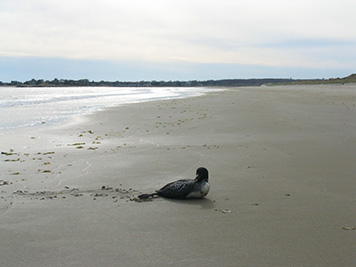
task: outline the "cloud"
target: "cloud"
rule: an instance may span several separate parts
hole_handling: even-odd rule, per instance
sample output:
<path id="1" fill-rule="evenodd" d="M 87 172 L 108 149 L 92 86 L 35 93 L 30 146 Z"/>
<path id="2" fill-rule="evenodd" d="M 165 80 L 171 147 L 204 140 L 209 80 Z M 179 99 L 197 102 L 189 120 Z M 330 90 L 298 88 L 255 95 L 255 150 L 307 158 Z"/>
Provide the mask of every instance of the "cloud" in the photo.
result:
<path id="1" fill-rule="evenodd" d="M 356 33 L 354 29 L 356 18 L 353 13 L 356 8 L 356 2 L 352 0 L 303 0 L 297 1 L 273 0 L 269 1 L 259 0 L 244 1 L 228 0 L 154 0 L 150 1 L 140 0 L 121 1 L 113 0 L 73 0 L 65 3 L 57 0 L 5 0 L 0 2 L 0 34 L 4 37 L 0 41 L 0 55 L 103 60 L 126 61 L 181 62 L 223 64 L 242 64 L 272 66 L 295 66 L 316 67 L 320 66 L 337 67 L 343 64 L 355 65 L 355 57 L 347 54 L 354 54 L 356 41 Z"/>

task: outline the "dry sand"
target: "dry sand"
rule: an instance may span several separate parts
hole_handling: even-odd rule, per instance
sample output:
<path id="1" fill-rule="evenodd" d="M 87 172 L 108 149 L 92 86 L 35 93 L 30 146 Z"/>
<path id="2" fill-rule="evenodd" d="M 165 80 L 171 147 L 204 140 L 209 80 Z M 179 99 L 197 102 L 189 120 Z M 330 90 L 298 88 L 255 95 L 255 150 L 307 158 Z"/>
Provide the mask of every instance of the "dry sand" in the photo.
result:
<path id="1" fill-rule="evenodd" d="M 1 152 L 9 153 L 0 155 L 0 266 L 251 266 L 351 266 L 356 264 L 356 85 L 324 85 L 320 86 L 290 86 L 237 88 L 193 98 L 141 103 L 107 109 L 65 126 L 1 135 Z M 173 201 L 160 198 L 141 203 L 132 200 L 140 193 L 152 192 L 167 183 L 177 179 L 194 177 L 196 167 L 205 166 L 210 170 L 211 191 L 204 200 Z"/>

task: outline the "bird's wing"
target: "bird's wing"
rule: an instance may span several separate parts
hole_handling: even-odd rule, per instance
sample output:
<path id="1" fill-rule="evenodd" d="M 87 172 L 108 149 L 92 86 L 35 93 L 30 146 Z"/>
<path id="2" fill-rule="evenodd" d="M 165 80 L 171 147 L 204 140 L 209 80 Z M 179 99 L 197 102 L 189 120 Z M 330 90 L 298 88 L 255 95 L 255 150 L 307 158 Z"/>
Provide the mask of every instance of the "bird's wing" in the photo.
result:
<path id="1" fill-rule="evenodd" d="M 158 195 L 169 198 L 184 198 L 193 190 L 194 186 L 194 180 L 186 179 L 184 180 L 179 180 L 168 184 L 163 187 L 159 190 L 157 192 Z"/>

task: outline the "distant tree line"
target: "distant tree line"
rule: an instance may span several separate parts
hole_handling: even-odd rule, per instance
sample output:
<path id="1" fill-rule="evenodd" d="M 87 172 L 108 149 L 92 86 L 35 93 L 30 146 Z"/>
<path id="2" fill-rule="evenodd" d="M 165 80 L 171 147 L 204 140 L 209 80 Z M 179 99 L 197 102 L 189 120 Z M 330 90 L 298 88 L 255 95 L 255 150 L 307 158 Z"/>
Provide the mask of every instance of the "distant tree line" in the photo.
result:
<path id="1" fill-rule="evenodd" d="M 99 87 L 230 87 L 253 86 L 287 84 L 312 84 L 335 83 L 356 83 L 356 73 L 343 78 L 319 79 L 276 79 L 271 78 L 261 79 L 232 79 L 212 80 L 200 81 L 196 80 L 186 81 L 141 81 L 137 82 L 115 81 L 91 81 L 87 79 L 74 80 L 60 79 L 55 79 L 51 81 L 40 79 L 39 80 L 33 79 L 25 82 L 13 81 L 6 83 L 0 81 L 0 86 L 34 87 L 88 87 L 92 86 Z"/>
<path id="2" fill-rule="evenodd" d="M 31 80 L 23 82 L 16 81 L 12 81 L 8 83 L 0 82 L 0 86 L 34 87 L 91 87 L 89 86 L 102 87 L 104 86 L 109 87 L 198 87 L 221 86 L 231 87 L 238 86 L 260 86 L 264 84 L 277 83 L 285 83 L 295 81 L 291 79 L 236 79 L 214 80 L 199 81 L 195 80 L 189 81 L 141 81 L 137 82 L 115 81 L 90 81 L 87 79 L 73 80 L 59 79 L 55 79 L 51 81 L 41 79 L 37 80 L 32 78 Z"/>

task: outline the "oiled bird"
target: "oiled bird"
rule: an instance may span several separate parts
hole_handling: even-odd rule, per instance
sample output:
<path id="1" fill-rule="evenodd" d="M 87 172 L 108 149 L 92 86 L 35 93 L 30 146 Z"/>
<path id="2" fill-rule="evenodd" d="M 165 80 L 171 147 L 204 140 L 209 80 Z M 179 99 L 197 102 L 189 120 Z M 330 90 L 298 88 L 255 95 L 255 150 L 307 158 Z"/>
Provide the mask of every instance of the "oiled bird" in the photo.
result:
<path id="1" fill-rule="evenodd" d="M 208 171 L 205 167 L 201 167 L 196 170 L 196 179 L 185 179 L 179 180 L 169 183 L 154 193 L 150 194 L 143 194 L 138 196 L 139 199 L 146 199 L 151 198 L 155 196 L 159 196 L 167 198 L 178 199 L 204 198 L 208 193 L 210 189 L 210 186 L 208 182 L 209 178 Z"/>

